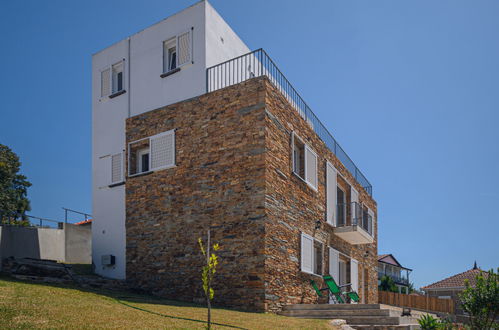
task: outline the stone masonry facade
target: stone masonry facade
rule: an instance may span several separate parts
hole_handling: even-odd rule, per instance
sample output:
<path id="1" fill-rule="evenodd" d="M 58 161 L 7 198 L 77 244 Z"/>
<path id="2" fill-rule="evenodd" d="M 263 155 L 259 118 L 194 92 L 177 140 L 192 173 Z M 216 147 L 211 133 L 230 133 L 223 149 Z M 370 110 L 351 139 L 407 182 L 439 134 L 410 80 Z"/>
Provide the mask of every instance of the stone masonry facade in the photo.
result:
<path id="1" fill-rule="evenodd" d="M 175 129 L 175 167 L 126 178 L 126 277 L 130 285 L 170 299 L 199 302 L 203 300 L 200 273 L 203 260 L 198 246 L 198 237 L 206 238 L 207 229 L 211 227 L 212 241 L 220 244 L 220 263 L 214 282 L 215 296 L 213 304 L 254 311 L 279 311 L 285 304 L 321 302 L 308 282 L 313 279 L 322 285 L 321 277 L 300 272 L 300 233 L 305 233 L 324 242 L 323 272 L 328 273 L 328 246 L 359 261 L 359 294 L 365 303 L 377 303 L 377 221 L 374 221 L 374 244 L 352 245 L 335 235 L 332 227 L 325 222 L 326 201 L 325 174 L 325 160 L 333 164 L 340 174 L 337 184 L 351 184 L 359 193 L 359 201 L 371 208 L 377 220 L 376 203 L 355 180 L 336 157 L 329 150 L 306 122 L 266 77 L 260 77 L 130 118 L 126 122 L 126 144 L 167 131 Z M 292 172 L 291 132 L 298 134 L 318 154 L 318 190 L 313 190 Z M 321 220 L 321 227 L 315 230 L 317 220 Z"/>

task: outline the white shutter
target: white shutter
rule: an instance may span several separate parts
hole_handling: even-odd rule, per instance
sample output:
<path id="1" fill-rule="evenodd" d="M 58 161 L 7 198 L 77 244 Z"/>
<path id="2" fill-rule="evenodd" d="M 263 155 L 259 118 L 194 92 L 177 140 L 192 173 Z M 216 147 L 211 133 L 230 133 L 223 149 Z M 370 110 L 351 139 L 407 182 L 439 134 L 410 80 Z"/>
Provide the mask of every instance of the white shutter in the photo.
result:
<path id="1" fill-rule="evenodd" d="M 166 167 L 175 166 L 175 135 L 174 130 L 170 130 L 170 131 L 153 136 L 150 139 L 150 157 L 151 161 L 150 168 L 151 170 L 155 170 Z"/>
<path id="2" fill-rule="evenodd" d="M 111 182 L 113 183 L 117 183 L 122 181 L 122 175 L 123 171 L 122 162 L 123 158 L 122 153 L 117 153 L 119 154 L 112 155 L 111 158 Z"/>
<path id="3" fill-rule="evenodd" d="M 295 173 L 297 173 L 296 168 L 296 162 L 295 157 L 296 159 L 295 152 L 295 144 L 294 139 L 295 141 L 295 135 L 293 131 L 291 134 L 291 139 L 292 153 L 291 158 L 292 156 L 292 171 Z"/>
<path id="4" fill-rule="evenodd" d="M 192 50 L 191 43 L 191 33 L 192 32 L 188 31 L 184 33 L 179 35 L 177 39 L 177 51 L 178 55 L 177 62 L 178 66 L 180 66 L 187 63 L 191 61 L 191 54 Z"/>
<path id="5" fill-rule="evenodd" d="M 331 247 L 329 247 L 329 275 L 331 275 L 336 282 L 336 283 L 340 283 L 339 278 L 339 252 Z"/>
<path id="6" fill-rule="evenodd" d="M 359 225 L 361 224 L 361 215 L 359 215 L 359 211 L 360 211 L 358 203 L 359 199 L 359 195 L 357 191 L 352 187 L 351 188 L 351 211 L 352 221 L 352 225 L 356 224 Z M 358 223 L 356 222 L 354 221 L 358 221 Z"/>
<path id="7" fill-rule="evenodd" d="M 334 167 L 327 161 L 326 170 L 326 219 L 329 224 L 336 226 L 336 216 L 335 218 L 337 199 L 336 195 L 337 193 L 337 173 Z"/>
<path id="8" fill-rule="evenodd" d="M 352 258 L 350 263 L 351 277 L 351 287 L 352 291 L 354 291 L 358 293 L 358 262 L 354 259 Z"/>
<path id="9" fill-rule="evenodd" d="M 110 70 L 109 68 L 102 71 L 101 72 L 101 97 L 104 97 L 109 95 L 110 93 Z"/>
<path id="10" fill-rule="evenodd" d="M 370 217 L 370 220 L 368 226 L 369 226 L 368 231 L 371 235 L 372 236 L 374 236 L 374 212 L 370 209 L 368 207 L 368 213 Z"/>
<path id="11" fill-rule="evenodd" d="M 309 273 L 313 273 L 313 238 L 303 233 L 301 235 L 301 271 Z"/>
<path id="12" fill-rule="evenodd" d="M 317 171 L 317 155 L 307 146 L 309 145 L 305 145 L 305 179 L 313 188 L 317 189 L 317 178 L 318 180 Z"/>

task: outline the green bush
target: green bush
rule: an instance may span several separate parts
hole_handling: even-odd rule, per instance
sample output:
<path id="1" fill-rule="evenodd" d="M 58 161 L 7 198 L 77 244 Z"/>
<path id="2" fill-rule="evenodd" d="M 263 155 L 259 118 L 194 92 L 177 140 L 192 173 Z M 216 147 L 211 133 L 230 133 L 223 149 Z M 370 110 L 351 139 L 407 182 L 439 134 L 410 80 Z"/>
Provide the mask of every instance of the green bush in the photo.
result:
<path id="1" fill-rule="evenodd" d="M 473 288 L 467 280 L 464 282 L 466 287 L 460 295 L 462 309 L 469 314 L 471 328 L 479 330 L 486 329 L 497 328 L 498 324 L 493 322 L 499 315 L 499 273 L 494 273 L 494 269 L 487 272 L 483 272 L 476 276 L 476 284 Z"/>
<path id="2" fill-rule="evenodd" d="M 437 319 L 432 316 L 428 314 L 426 314 L 420 317 L 420 319 L 418 319 L 419 326 L 420 325 L 422 330 L 432 330 L 439 329 L 440 327 L 440 323 Z"/>

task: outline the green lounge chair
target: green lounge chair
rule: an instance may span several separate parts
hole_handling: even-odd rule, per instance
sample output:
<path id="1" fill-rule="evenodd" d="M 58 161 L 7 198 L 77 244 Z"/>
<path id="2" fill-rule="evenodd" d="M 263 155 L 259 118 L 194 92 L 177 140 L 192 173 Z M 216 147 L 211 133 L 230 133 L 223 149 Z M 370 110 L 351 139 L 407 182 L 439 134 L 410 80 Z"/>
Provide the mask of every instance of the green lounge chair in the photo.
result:
<path id="1" fill-rule="evenodd" d="M 323 294 L 322 291 L 329 290 L 328 288 L 319 289 L 319 288 L 314 280 L 310 280 L 310 283 L 316 292 L 318 296 L 322 298 L 323 297 L 325 296 Z"/>
<path id="2" fill-rule="evenodd" d="M 358 294 L 354 291 L 351 291 L 346 293 L 347 295 L 351 300 L 351 301 L 358 302 L 359 302 L 359 298 Z"/>
<path id="3" fill-rule="evenodd" d="M 330 293 L 335 300 L 339 303 L 343 303 L 347 302 L 341 290 L 342 287 L 350 285 L 350 284 L 345 285 L 341 286 L 338 286 L 334 279 L 329 275 L 324 275 L 323 278 L 326 284 L 329 289 Z"/>

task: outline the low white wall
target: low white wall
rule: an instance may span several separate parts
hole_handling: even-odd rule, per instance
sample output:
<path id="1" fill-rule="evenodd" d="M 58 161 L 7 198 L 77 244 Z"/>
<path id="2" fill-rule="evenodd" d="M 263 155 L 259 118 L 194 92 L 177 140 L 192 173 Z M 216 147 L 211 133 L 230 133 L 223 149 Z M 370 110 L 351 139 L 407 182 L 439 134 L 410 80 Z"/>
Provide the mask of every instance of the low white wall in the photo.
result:
<path id="1" fill-rule="evenodd" d="M 60 262 L 77 263 L 91 263 L 91 227 L 82 227 L 69 224 L 65 224 L 63 229 L 51 228 L 24 227 L 10 226 L 0 226 L 0 260 L 8 257 L 46 259 Z"/>

